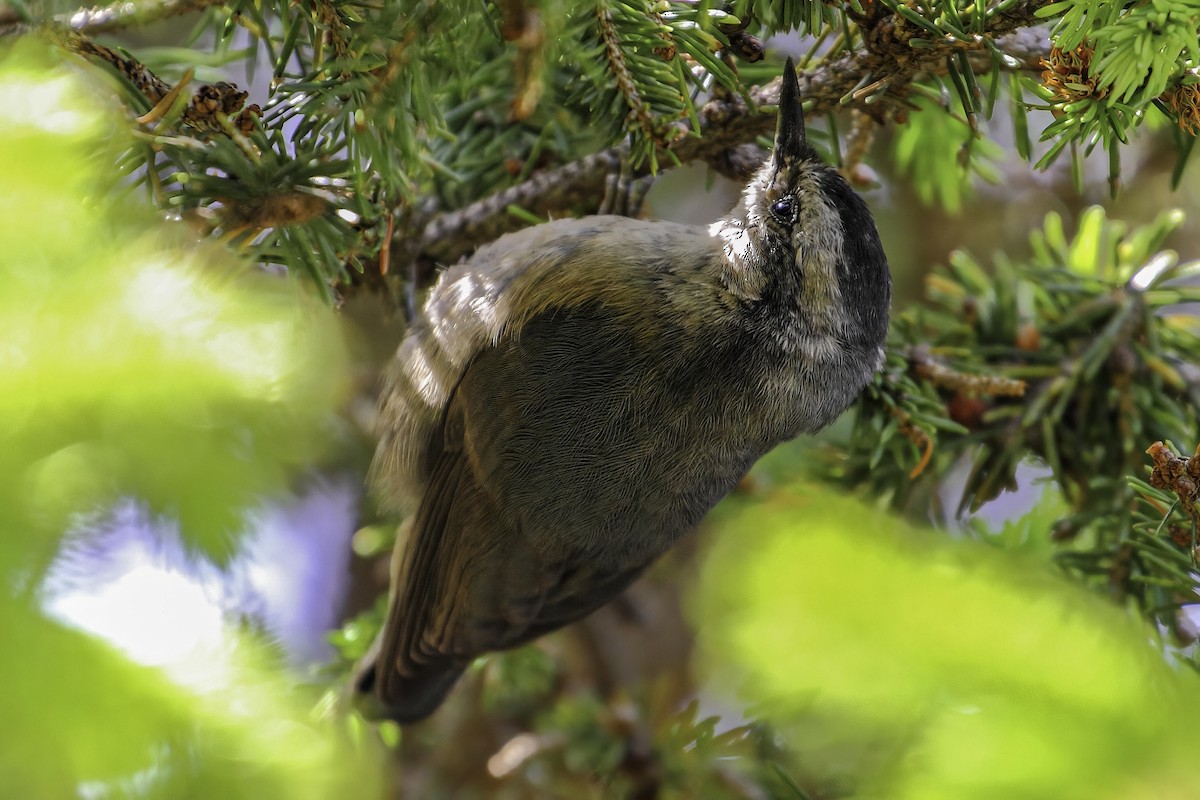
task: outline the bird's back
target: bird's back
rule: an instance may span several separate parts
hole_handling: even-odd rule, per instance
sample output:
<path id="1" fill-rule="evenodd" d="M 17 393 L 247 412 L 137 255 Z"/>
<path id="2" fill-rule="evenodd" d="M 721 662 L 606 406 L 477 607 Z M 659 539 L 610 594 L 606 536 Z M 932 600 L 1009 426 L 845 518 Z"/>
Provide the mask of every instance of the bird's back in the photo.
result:
<path id="1" fill-rule="evenodd" d="M 421 365 L 463 363 L 460 374 L 445 378 L 444 413 L 423 430 L 405 429 L 422 458 L 420 472 L 410 477 L 421 499 L 392 601 L 380 664 L 396 668 L 375 677 L 393 718 L 415 718 L 435 706 L 461 669 L 480 653 L 514 646 L 584 616 L 608 601 L 704 516 L 770 445 L 785 437 L 752 393 L 759 366 L 743 356 L 754 333 L 751 311 L 728 296 L 714 276 L 712 249 L 689 256 L 680 250 L 696 243 L 695 228 L 656 228 L 662 268 L 643 252 L 623 259 L 640 228 L 631 220 L 603 218 L 504 239 L 444 275 L 427 304 L 428 324 L 413 332 L 405 347 L 424 354 Z M 527 316 L 514 330 L 502 308 L 536 287 L 561 299 Z M 475 326 L 492 334 L 470 353 L 453 353 L 437 338 L 454 332 L 454 325 Z M 406 375 L 414 405 L 429 385 Z M 486 286 L 497 292 L 487 304 L 468 296 Z M 641 303 L 626 302 L 630 284 L 637 286 Z M 503 311 L 490 317 L 477 313 L 485 307 Z"/>

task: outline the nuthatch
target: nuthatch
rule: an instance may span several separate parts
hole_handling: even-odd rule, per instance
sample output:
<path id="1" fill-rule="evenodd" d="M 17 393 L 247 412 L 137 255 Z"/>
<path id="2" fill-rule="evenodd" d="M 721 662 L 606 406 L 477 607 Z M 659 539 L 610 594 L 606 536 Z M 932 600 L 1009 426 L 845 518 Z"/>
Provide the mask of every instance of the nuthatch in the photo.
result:
<path id="1" fill-rule="evenodd" d="M 385 505 L 416 510 L 403 548 L 376 657 L 360 677 L 359 690 L 376 695 L 376 713 L 406 723 L 424 718 L 437 708 L 467 665 L 481 653 L 514 647 L 581 618 L 613 598 L 704 517 L 764 453 L 782 441 L 826 427 L 849 405 L 882 363 L 891 290 L 888 264 L 869 209 L 836 171 L 824 165 L 806 140 L 797 76 L 790 59 L 783 77 L 774 150 L 728 216 L 706 227 L 606 216 L 554 221 L 504 236 L 443 273 L 387 372 L 380 403 L 380 438 L 372 469 L 375 487 Z"/>

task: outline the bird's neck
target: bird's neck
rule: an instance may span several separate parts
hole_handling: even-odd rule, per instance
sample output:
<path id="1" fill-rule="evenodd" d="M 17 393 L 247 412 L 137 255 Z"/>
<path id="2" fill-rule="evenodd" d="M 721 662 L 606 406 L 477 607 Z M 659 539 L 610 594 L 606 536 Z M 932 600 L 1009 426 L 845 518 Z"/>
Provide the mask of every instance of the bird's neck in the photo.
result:
<path id="1" fill-rule="evenodd" d="M 707 233 L 717 241 L 721 254 L 719 266 L 720 279 L 727 289 L 743 301 L 756 302 L 763 300 L 768 284 L 767 259 L 753 232 L 754 223 L 747 220 L 744 207 L 740 205 L 727 216 L 709 225 Z"/>

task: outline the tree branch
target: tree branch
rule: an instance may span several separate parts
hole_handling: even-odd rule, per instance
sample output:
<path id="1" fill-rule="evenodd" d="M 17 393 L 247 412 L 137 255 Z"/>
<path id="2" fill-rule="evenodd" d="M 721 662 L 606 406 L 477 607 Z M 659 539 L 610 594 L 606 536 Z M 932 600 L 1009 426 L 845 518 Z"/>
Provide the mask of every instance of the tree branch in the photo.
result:
<path id="1" fill-rule="evenodd" d="M 79 32 L 88 34 L 107 33 L 172 17 L 200 11 L 211 6 L 219 5 L 225 0 L 163 0 L 150 4 L 118 0 L 108 5 L 82 9 L 70 14 L 55 16 L 54 22 L 68 26 Z M 27 17 L 14 7 L 0 7 L 0 33 L 6 34 L 19 29 L 28 22 Z"/>
<path id="2" fill-rule="evenodd" d="M 79 10 L 63 21 L 76 30 L 89 34 L 104 33 L 199 11 L 211 6 L 220 5 L 223 0 L 165 0 L 149 5 L 129 2 L 125 0 L 120 0 L 109 5 Z"/>
<path id="3" fill-rule="evenodd" d="M 63 48 L 92 60 L 105 63 L 121 75 L 155 107 L 164 102 L 173 102 L 177 94 L 187 87 L 188 77 L 175 86 L 161 79 L 139 61 L 131 56 L 95 42 L 90 37 L 70 26 L 52 23 L 41 30 Z M 179 121 L 179 127 L 183 130 L 203 136 L 220 135 L 227 133 L 221 121 L 222 116 L 232 118 L 235 126 L 244 134 L 251 128 L 254 118 L 262 112 L 257 105 L 245 106 L 248 93 L 228 82 L 200 85 L 192 94 Z"/>
<path id="4" fill-rule="evenodd" d="M 548 171 L 534 174 L 529 180 L 454 211 L 414 213 L 409 223 L 396 232 L 397 250 L 445 264 L 453 263 L 479 246 L 527 224 L 507 211 L 511 205 L 543 217 L 573 209 L 595 210 L 603 194 L 607 176 L 621 167 L 625 150 L 616 146 Z M 919 74 L 943 71 L 946 57 L 962 49 L 972 53 L 972 64 L 979 72 L 992 68 L 990 49 L 983 41 L 939 40 L 918 49 L 908 43 L 923 32 L 889 13 L 871 29 L 866 46 L 821 65 L 799 77 L 807 113 L 818 116 L 844 108 L 855 108 L 882 122 L 907 106 L 906 88 Z M 723 174 L 743 179 L 748 160 L 760 164 L 760 158 L 747 158 L 743 147 L 773 130 L 775 115 L 759 113 L 758 108 L 778 104 L 779 79 L 751 90 L 752 108 L 735 96 L 713 100 L 699 110 L 701 136 L 686 136 L 660 151 L 659 161 L 685 163 L 701 160 Z M 995 17 L 989 30 L 997 49 L 1014 59 L 1003 68 L 1024 71 L 1041 70 L 1040 60 L 1050 49 L 1046 29 L 1023 29 L 1036 21 L 1033 14 L 1049 0 L 1025 0 Z M 648 163 L 633 169 L 635 178 L 649 173 Z"/>

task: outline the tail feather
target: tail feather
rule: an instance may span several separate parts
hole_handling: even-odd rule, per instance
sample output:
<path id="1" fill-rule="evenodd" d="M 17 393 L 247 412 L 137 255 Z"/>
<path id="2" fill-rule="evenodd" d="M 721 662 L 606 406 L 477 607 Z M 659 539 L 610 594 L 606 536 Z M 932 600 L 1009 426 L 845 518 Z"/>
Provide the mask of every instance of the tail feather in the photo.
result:
<path id="1" fill-rule="evenodd" d="M 450 665 L 440 665 L 413 677 L 395 675 L 382 684 L 387 686 L 388 696 L 381 695 L 381 683 L 377 679 L 378 661 L 370 655 L 355 679 L 354 688 L 357 694 L 357 705 L 363 715 L 372 720 L 390 719 L 402 724 L 414 723 L 427 718 L 439 707 L 463 673 L 466 668 Z"/>

